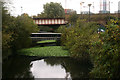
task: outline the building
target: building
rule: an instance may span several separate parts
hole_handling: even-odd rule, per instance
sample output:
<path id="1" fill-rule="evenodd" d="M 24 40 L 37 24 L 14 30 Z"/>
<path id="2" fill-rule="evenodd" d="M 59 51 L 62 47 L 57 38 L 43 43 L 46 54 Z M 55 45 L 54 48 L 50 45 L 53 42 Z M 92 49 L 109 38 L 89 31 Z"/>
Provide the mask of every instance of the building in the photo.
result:
<path id="1" fill-rule="evenodd" d="M 120 13 L 120 0 L 118 3 L 118 11 L 115 11 L 115 13 Z"/>
<path id="2" fill-rule="evenodd" d="M 89 11 L 83 11 L 80 13 L 85 14 L 89 14 Z M 91 11 L 90 14 L 93 14 Z"/>
<path id="3" fill-rule="evenodd" d="M 65 14 L 76 13 L 76 11 L 72 9 L 64 9 L 65 13 Z"/>
<path id="4" fill-rule="evenodd" d="M 120 0 L 118 3 L 118 16 L 120 19 Z"/>
<path id="5" fill-rule="evenodd" d="M 109 7 L 108 6 L 110 5 L 108 0 L 100 0 L 100 9 L 99 13 L 109 13 L 110 11 L 109 12 Z"/>
<path id="6" fill-rule="evenodd" d="M 101 11 L 98 12 L 100 13 L 110 13 L 110 11 L 101 10 Z"/>
<path id="7" fill-rule="evenodd" d="M 118 13 L 118 11 L 114 11 L 114 13 Z"/>
<path id="8" fill-rule="evenodd" d="M 76 13 L 76 11 L 72 9 L 64 9 L 65 13 L 65 20 L 68 21 L 69 20 L 69 16 L 73 13 Z"/>
<path id="9" fill-rule="evenodd" d="M 118 13 L 120 13 L 120 0 L 118 3 Z"/>

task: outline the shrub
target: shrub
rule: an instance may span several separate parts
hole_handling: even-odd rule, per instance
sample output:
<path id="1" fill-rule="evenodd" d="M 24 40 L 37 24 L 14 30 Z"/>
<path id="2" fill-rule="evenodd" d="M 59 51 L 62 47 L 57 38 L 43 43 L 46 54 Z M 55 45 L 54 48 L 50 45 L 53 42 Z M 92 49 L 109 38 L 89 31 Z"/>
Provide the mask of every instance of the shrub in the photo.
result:
<path id="1" fill-rule="evenodd" d="M 22 15 L 17 17 L 14 24 L 15 25 L 13 28 L 13 26 L 9 28 L 11 32 L 15 33 L 12 35 L 12 39 L 13 37 L 14 39 L 11 43 L 11 47 L 13 51 L 17 51 L 16 50 L 28 47 L 30 47 L 30 46 L 32 42 L 33 41 L 29 38 L 31 33 L 36 32 L 40 29 L 36 28 L 39 27 L 37 25 L 33 23 L 33 19 L 31 18 L 26 14 L 22 14 Z"/>
<path id="2" fill-rule="evenodd" d="M 85 22 L 85 20 L 79 20 L 76 22 L 76 26 L 75 27 L 71 27 L 64 29 L 64 32 L 63 30 L 61 38 L 62 44 L 63 46 L 70 51 L 70 55 L 74 57 L 79 57 L 84 59 L 88 59 L 89 55 L 89 49 L 91 45 L 91 42 L 95 40 L 96 37 L 97 39 L 97 28 L 98 28 L 96 23 L 92 22 L 88 23 Z"/>
<path id="3" fill-rule="evenodd" d="M 32 42 L 30 38 L 29 38 L 31 33 L 33 32 L 37 32 L 38 30 L 37 25 L 33 23 L 33 19 L 28 16 L 27 14 L 23 14 L 20 16 L 16 17 L 10 16 L 10 13 L 9 15 L 6 9 L 5 11 L 5 7 L 2 6 L 2 45 L 3 59 L 9 57 L 7 56 L 12 55 L 12 53 L 19 49 L 26 47 L 30 47 L 31 43 Z"/>
<path id="4" fill-rule="evenodd" d="M 91 49 L 91 57 L 93 61 L 94 67 L 90 74 L 92 75 L 90 76 L 101 78 L 120 78 L 120 71 L 119 73 L 120 69 L 120 26 L 115 24 L 115 23 L 119 21 L 110 20 L 108 25 L 106 26 L 107 30 L 103 33 L 101 33 L 99 37 L 100 37 L 100 40 L 93 43 L 93 47 Z"/>

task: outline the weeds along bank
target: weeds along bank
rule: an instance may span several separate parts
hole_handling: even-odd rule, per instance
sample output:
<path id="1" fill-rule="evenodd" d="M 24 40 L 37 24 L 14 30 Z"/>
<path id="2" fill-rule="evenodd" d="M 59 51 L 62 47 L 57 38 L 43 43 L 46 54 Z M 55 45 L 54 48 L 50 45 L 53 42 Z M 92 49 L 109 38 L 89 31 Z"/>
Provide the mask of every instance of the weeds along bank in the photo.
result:
<path id="1" fill-rule="evenodd" d="M 120 78 L 120 44 L 120 21 L 116 20 L 111 20 L 107 22 L 109 24 L 107 25 L 106 26 L 106 31 L 99 34 L 98 35 L 97 30 L 99 26 L 97 26 L 97 23 L 93 22 L 86 23 L 84 20 L 77 20 L 76 24 L 75 25 L 77 26 L 66 28 L 65 26 L 61 26 L 58 30 L 58 32 L 62 32 L 62 34 L 61 38 L 62 44 L 64 48 L 69 50 L 72 57 L 75 57 L 81 59 L 85 59 L 83 60 L 90 58 L 94 66 L 95 67 L 91 70 L 90 75 L 93 79 L 93 77 L 98 78 Z"/>

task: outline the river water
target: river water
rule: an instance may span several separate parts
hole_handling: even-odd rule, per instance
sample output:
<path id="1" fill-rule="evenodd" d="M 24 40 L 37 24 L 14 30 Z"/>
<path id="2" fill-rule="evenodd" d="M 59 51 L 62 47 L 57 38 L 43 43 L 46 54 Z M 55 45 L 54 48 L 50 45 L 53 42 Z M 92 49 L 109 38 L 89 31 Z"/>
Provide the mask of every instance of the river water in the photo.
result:
<path id="1" fill-rule="evenodd" d="M 13 56 L 8 59 L 9 60 L 4 61 L 2 66 L 3 66 L 2 76 L 3 80 L 5 78 L 29 78 L 29 80 L 35 80 L 37 78 L 66 78 L 64 79 L 71 78 L 69 79 L 78 78 L 89 78 L 89 73 L 92 68 L 92 66 L 90 62 L 91 61 L 82 61 L 75 59 L 67 57 L 51 57 L 47 58 L 33 57 L 21 56 L 15 55 L 17 56 Z"/>

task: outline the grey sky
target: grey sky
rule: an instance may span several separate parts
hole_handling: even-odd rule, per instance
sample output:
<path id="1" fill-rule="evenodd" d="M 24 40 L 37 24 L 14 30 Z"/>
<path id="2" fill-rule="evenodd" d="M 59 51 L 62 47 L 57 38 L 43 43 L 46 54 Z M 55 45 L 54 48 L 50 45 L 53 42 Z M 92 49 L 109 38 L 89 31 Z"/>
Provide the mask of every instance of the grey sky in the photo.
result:
<path id="1" fill-rule="evenodd" d="M 21 14 L 23 13 L 27 13 L 31 16 L 39 14 L 43 11 L 43 5 L 50 2 L 55 2 L 62 3 L 60 4 L 64 7 L 62 8 L 65 8 L 65 0 L 12 0 L 12 5 L 10 5 L 14 7 L 11 7 L 11 14 L 16 16 Z M 91 9 L 92 12 L 98 13 L 98 12 L 100 9 L 100 0 L 66 0 L 66 8 L 73 9 L 77 11 L 77 13 L 80 13 L 81 8 L 80 7 L 80 2 L 86 2 L 82 5 L 84 6 L 82 9 L 82 11 L 88 11 L 88 3 L 91 3 L 92 4 Z M 118 10 L 118 1 L 120 1 L 120 0 L 110 0 L 111 4 L 111 7 L 110 7 L 112 14 L 113 12 Z M 94 4 L 94 9 L 93 6 L 93 2 Z"/>

